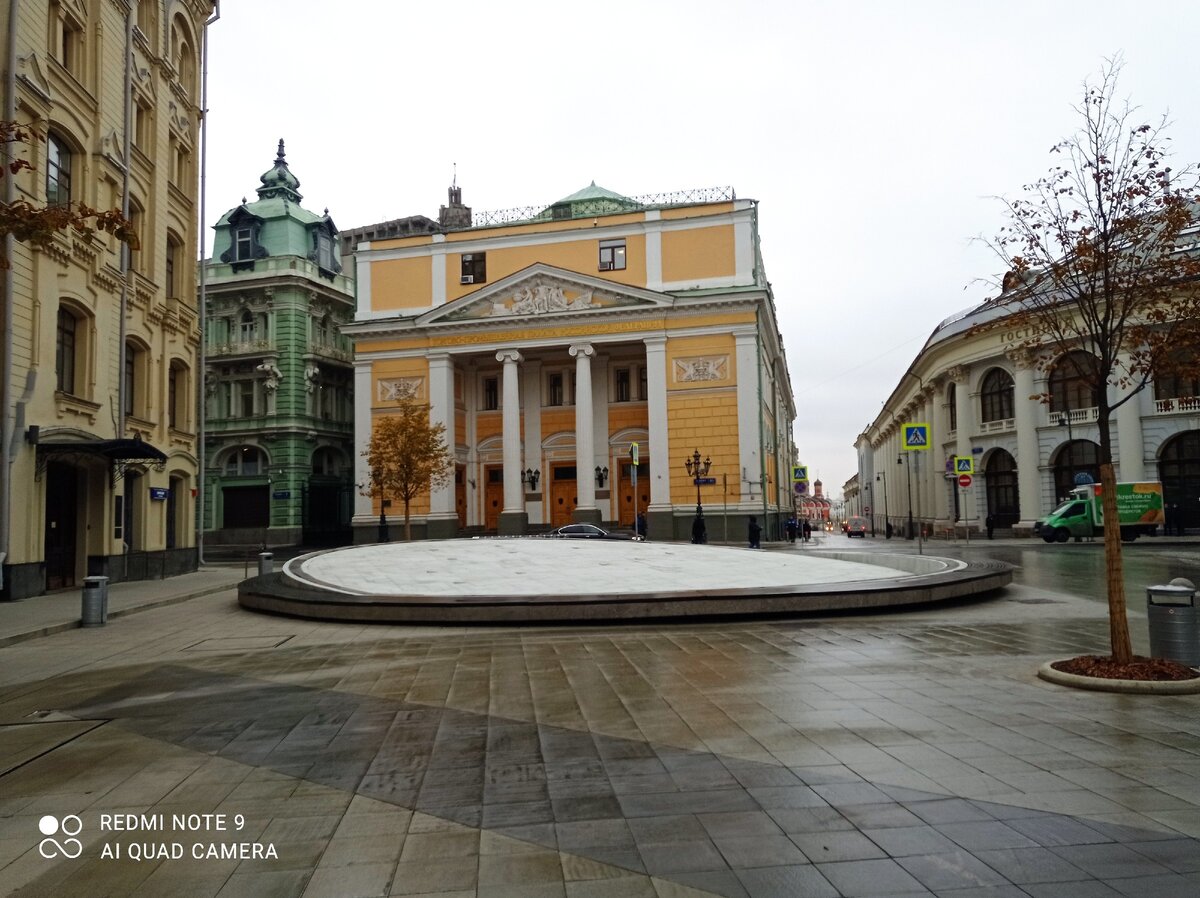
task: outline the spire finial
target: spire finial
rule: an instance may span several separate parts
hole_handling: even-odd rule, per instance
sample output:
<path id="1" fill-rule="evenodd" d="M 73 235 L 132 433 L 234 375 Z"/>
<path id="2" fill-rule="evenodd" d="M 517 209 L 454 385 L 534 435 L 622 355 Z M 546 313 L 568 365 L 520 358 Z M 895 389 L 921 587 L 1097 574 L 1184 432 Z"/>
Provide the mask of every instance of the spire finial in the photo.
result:
<path id="1" fill-rule="evenodd" d="M 281 138 L 278 145 L 278 149 L 276 162 L 284 161 L 285 155 L 284 140 Z"/>
<path id="2" fill-rule="evenodd" d="M 456 187 L 457 171 L 457 167 L 456 162 L 452 163 L 453 167 L 452 187 Z"/>

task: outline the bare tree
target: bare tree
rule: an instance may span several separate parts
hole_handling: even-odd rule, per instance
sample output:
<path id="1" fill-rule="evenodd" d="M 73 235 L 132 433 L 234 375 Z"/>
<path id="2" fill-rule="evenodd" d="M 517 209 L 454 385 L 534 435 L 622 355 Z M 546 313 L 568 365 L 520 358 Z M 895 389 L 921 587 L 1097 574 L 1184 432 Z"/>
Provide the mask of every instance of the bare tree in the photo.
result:
<path id="1" fill-rule="evenodd" d="M 1007 267 L 999 295 L 986 303 L 1002 312 L 1002 318 L 978 328 L 1000 327 L 1029 334 L 1019 347 L 1030 351 L 1043 371 L 1064 364 L 1094 398 L 1098 427 L 1111 650 L 1116 663 L 1128 663 L 1132 656 L 1123 582 L 1110 416 L 1160 376 L 1195 376 L 1200 367 L 1200 255 L 1194 230 L 1200 193 L 1195 165 L 1173 170 L 1168 164 L 1167 119 L 1149 125 L 1138 120 L 1138 110 L 1115 96 L 1122 62 L 1107 60 L 1097 82 L 1084 82 L 1082 103 L 1074 109 L 1082 120 L 1078 131 L 1050 149 L 1063 160 L 1014 199 L 1004 199 L 1007 223 L 989 243 Z M 1050 404 L 1057 398 L 1044 394 L 1030 398 Z M 1141 452 L 1141 446 L 1121 447 L 1125 453 Z"/>
<path id="2" fill-rule="evenodd" d="M 381 519 L 385 519 L 382 504 L 385 499 L 401 499 L 404 505 L 405 539 L 411 541 L 410 505 L 417 497 L 447 484 L 454 474 L 454 457 L 445 443 L 445 425 L 430 423 L 430 405 L 406 400 L 394 411 L 376 420 L 366 456 L 370 474 L 369 490 L 365 493 L 381 501 Z"/>

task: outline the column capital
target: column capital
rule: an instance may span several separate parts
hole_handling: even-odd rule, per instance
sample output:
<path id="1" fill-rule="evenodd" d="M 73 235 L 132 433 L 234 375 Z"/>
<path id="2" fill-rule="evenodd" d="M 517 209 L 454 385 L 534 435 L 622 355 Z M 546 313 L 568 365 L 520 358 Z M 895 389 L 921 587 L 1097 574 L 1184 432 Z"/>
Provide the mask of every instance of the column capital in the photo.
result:
<path id="1" fill-rule="evenodd" d="M 570 345 L 568 351 L 571 356 L 578 359 L 580 356 L 591 357 L 595 355 L 595 351 L 594 346 L 590 343 L 578 343 Z"/>
<path id="2" fill-rule="evenodd" d="M 444 365 L 452 363 L 452 355 L 448 352 L 438 351 L 427 354 L 426 358 L 429 364 L 433 365 L 435 364 Z"/>
<path id="3" fill-rule="evenodd" d="M 944 373 L 948 379 L 957 384 L 967 384 L 970 374 L 970 366 L 964 364 L 960 364 L 947 369 Z"/>
<path id="4" fill-rule="evenodd" d="M 1035 367 L 1037 359 L 1036 353 L 1031 348 L 1025 348 L 1020 347 L 1011 349 L 1005 351 L 1004 356 L 1019 369 L 1031 369 Z"/>
<path id="5" fill-rule="evenodd" d="M 664 335 L 656 335 L 642 338 L 644 343 L 648 349 L 655 349 L 660 350 L 664 349 L 668 338 Z"/>
<path id="6" fill-rule="evenodd" d="M 496 360 L 505 363 L 519 363 L 523 361 L 523 358 L 519 351 L 514 349 L 497 351 Z"/>

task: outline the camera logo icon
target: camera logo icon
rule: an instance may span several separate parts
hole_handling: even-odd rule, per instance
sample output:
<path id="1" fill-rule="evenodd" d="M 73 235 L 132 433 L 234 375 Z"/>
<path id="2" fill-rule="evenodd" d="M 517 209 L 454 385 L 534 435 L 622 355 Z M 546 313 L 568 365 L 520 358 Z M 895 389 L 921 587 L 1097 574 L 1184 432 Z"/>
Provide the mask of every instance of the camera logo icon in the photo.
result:
<path id="1" fill-rule="evenodd" d="M 78 858 L 82 852 L 82 842 L 75 837 L 82 831 L 82 819 L 75 815 L 66 815 L 60 820 L 52 815 L 45 815 L 39 821 L 39 829 L 45 838 L 39 843 L 39 852 L 44 859 L 52 859 L 60 855 L 71 860 Z M 61 831 L 64 838 L 61 842 L 53 837 Z"/>

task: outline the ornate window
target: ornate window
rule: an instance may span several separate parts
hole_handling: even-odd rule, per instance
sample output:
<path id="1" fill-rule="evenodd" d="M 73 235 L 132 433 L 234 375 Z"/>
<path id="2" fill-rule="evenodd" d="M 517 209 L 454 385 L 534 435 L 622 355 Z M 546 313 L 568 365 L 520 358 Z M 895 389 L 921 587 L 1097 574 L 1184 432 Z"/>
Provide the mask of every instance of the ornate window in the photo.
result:
<path id="1" fill-rule="evenodd" d="M 231 451 L 226 457 L 224 467 L 225 475 L 230 476 L 247 476 L 265 473 L 267 466 L 267 459 L 262 450 L 252 446 L 240 446 Z"/>
<path id="2" fill-rule="evenodd" d="M 173 429 L 182 430 L 188 430 L 190 393 L 189 382 L 189 369 L 183 361 L 177 359 L 171 361 L 168 371 L 168 385 L 167 406 L 168 426 Z"/>
<path id="3" fill-rule="evenodd" d="M 48 138 L 47 144 L 46 197 L 48 206 L 67 206 L 71 201 L 71 181 L 72 159 L 69 147 L 61 137 L 51 132 Z"/>
<path id="4" fill-rule="evenodd" d="M 68 308 L 60 305 L 57 317 L 56 358 L 56 389 L 61 393 L 76 394 L 76 377 L 81 347 L 78 333 L 80 322 L 76 315 Z"/>
<path id="5" fill-rule="evenodd" d="M 1049 377 L 1050 409 L 1051 414 L 1081 409 L 1095 408 L 1098 404 L 1095 391 L 1085 375 L 1090 375 L 1095 369 L 1095 358 L 1084 351 L 1074 351 L 1062 357 L 1056 364 Z"/>
<path id="6" fill-rule="evenodd" d="M 84 50 L 84 23 L 65 3 L 57 2 L 50 6 L 52 56 L 78 81 L 82 81 L 85 69 Z"/>
<path id="7" fill-rule="evenodd" d="M 948 386 L 946 393 L 949 423 L 948 430 L 952 432 L 957 431 L 957 402 L 956 398 L 957 390 L 957 384 L 952 382 Z"/>
<path id="8" fill-rule="evenodd" d="M 997 368 L 989 372 L 984 378 L 980 394 L 982 417 L 984 423 L 1012 419 L 1014 416 L 1014 384 L 1012 376 L 1005 370 Z"/>

